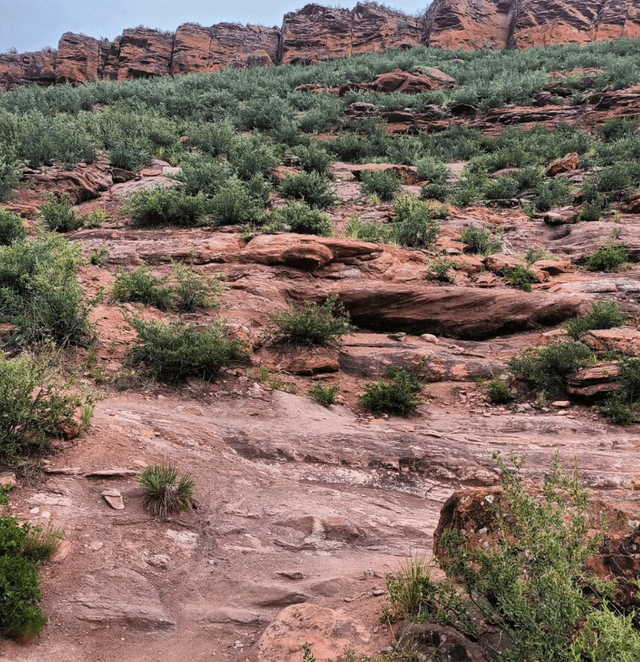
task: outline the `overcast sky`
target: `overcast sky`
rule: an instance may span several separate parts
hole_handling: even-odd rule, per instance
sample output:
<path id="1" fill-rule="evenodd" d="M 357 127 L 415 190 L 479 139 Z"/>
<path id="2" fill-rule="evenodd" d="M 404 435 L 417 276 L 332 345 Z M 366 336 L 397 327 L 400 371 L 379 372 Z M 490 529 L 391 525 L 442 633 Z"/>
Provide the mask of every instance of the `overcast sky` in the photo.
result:
<path id="1" fill-rule="evenodd" d="M 270 2 L 251 0 L 99 0 L 0 0 L 0 54 L 13 46 L 20 52 L 39 50 L 48 46 L 56 48 L 60 37 L 66 31 L 113 39 L 125 29 L 143 25 L 164 30 L 174 30 L 183 22 L 195 22 L 207 26 L 222 22 L 255 23 L 270 26 L 280 26 L 284 13 L 300 9 L 306 1 L 274 0 Z M 396 0 L 384 3 L 411 14 L 426 10 L 429 0 Z M 351 8 L 355 6 L 356 0 L 342 0 L 341 6 Z M 333 6 L 339 4 L 332 0 L 318 3 Z"/>

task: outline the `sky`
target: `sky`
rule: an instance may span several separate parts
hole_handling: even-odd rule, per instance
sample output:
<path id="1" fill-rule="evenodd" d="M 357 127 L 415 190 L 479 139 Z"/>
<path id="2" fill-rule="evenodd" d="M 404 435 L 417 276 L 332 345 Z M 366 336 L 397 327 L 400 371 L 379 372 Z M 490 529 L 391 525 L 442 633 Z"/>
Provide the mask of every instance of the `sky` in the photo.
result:
<path id="1" fill-rule="evenodd" d="M 193 22 L 208 26 L 221 22 L 254 23 L 269 26 L 280 26 L 285 13 L 298 10 L 307 4 L 306 0 L 273 0 L 269 2 L 253 0 L 172 0 L 0 0 L 0 54 L 11 48 L 16 48 L 18 52 L 36 51 L 46 47 L 57 48 L 60 36 L 67 31 L 84 34 L 96 38 L 105 37 L 112 40 L 126 28 L 133 28 L 142 25 L 163 30 L 174 30 L 182 23 Z M 430 0 L 388 0 L 384 4 L 411 14 L 425 10 Z M 320 4 L 353 8 L 357 0 L 340 2 L 316 0 Z"/>

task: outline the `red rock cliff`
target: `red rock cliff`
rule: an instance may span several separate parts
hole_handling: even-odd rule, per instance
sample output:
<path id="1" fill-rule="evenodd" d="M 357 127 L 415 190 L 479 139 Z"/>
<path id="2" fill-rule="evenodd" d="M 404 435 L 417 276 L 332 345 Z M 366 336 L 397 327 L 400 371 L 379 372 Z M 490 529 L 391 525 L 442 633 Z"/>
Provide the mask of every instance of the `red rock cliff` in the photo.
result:
<path id="1" fill-rule="evenodd" d="M 20 54 L 0 54 L 0 90 L 9 90 L 18 86 L 31 84 L 48 85 L 55 82 L 55 73 L 57 57 L 57 52 L 50 50 L 45 50 L 38 52 L 31 52 Z"/>

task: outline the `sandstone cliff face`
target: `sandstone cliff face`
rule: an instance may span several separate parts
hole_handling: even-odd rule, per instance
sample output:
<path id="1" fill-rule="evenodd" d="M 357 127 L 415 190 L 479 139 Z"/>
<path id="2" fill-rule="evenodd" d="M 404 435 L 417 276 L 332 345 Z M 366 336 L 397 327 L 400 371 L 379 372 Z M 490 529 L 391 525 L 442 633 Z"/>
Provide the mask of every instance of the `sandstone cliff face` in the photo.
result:
<path id="1" fill-rule="evenodd" d="M 9 90 L 19 86 L 31 84 L 48 85 L 55 82 L 55 74 L 57 55 L 55 51 L 44 51 L 19 54 L 0 54 L 0 90 Z"/>
<path id="2" fill-rule="evenodd" d="M 299 11 L 285 14 L 280 39 L 280 53 L 279 60 L 284 63 L 311 62 L 348 56 L 364 52 L 383 52 L 390 48 L 418 45 L 420 38 L 420 21 L 401 13 L 370 3 L 358 3 L 353 10 L 328 8 L 315 4 L 309 4 Z"/>
<path id="3" fill-rule="evenodd" d="M 467 49 L 516 47 L 523 49 L 531 47 L 562 43 L 577 43 L 581 44 L 611 39 L 640 37 L 640 7 L 635 0 L 556 0 L 552 2 L 548 0 L 434 0 L 425 14 L 422 41 L 430 46 L 454 49 L 460 47 Z"/>
<path id="4" fill-rule="evenodd" d="M 103 74 L 104 78 L 111 78 L 120 81 L 151 76 L 168 75 L 171 71 L 171 63 L 174 38 L 173 34 L 145 28 L 127 29 L 112 43 Z"/>
<path id="5" fill-rule="evenodd" d="M 277 59 L 280 31 L 277 27 L 269 28 L 260 26 L 223 23 L 206 28 L 195 24 L 180 25 L 176 33 L 173 54 L 171 73 L 175 75 L 196 72 L 209 72 L 218 70 L 236 61 L 240 61 L 253 57 L 258 51 L 264 51 L 273 63 Z"/>
<path id="6" fill-rule="evenodd" d="M 96 79 L 101 77 L 112 45 L 107 39 L 101 41 L 82 35 L 67 32 L 62 35 L 59 44 L 57 56 L 57 64 L 55 70 L 55 78 L 57 83 L 80 83 Z"/>

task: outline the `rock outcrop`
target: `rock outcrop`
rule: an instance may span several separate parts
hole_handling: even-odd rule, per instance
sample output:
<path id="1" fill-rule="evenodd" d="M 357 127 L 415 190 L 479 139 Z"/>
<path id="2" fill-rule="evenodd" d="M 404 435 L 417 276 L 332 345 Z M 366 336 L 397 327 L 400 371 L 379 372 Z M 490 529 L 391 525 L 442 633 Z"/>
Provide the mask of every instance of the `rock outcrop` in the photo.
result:
<path id="1" fill-rule="evenodd" d="M 169 75 L 171 71 L 171 64 L 174 38 L 174 34 L 140 27 L 135 29 L 128 29 L 112 43 L 103 74 L 104 78 L 111 78 L 119 81 L 154 76 Z"/>
<path id="2" fill-rule="evenodd" d="M 84 35 L 65 32 L 60 39 L 57 55 L 57 63 L 55 69 L 55 83 L 71 83 L 76 84 L 96 79 L 101 78 L 107 58 L 111 50 L 111 43 L 107 40 L 98 40 Z"/>
<path id="3" fill-rule="evenodd" d="M 176 75 L 190 73 L 216 71 L 234 62 L 242 62 L 248 58 L 257 58 L 263 53 L 271 63 L 277 62 L 280 29 L 253 25 L 244 26 L 240 24 L 223 23 L 206 28 L 196 24 L 188 23 L 179 27 L 175 36 L 171 73 Z"/>
<path id="4" fill-rule="evenodd" d="M 31 52 L 20 54 L 14 53 L 0 54 L 0 90 L 8 90 L 20 86 L 34 84 L 46 86 L 54 83 L 56 78 L 57 53 L 52 50 L 45 50 L 38 52 Z"/>
<path id="5" fill-rule="evenodd" d="M 485 48 L 503 48 L 510 47 L 525 48 L 562 43 L 585 43 L 622 38 L 636 38 L 640 36 L 640 8 L 631 0 L 602 0 L 592 3 L 580 0 L 492 0 L 435 0 L 429 7 L 424 17 L 422 42 L 430 46 L 455 49 L 460 47 L 469 50 Z"/>

